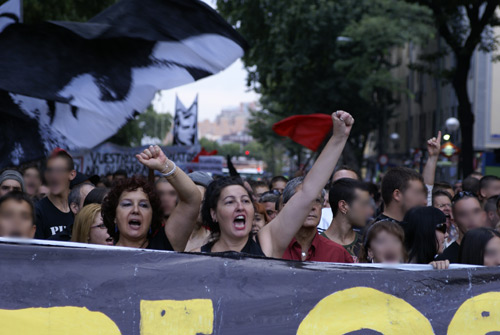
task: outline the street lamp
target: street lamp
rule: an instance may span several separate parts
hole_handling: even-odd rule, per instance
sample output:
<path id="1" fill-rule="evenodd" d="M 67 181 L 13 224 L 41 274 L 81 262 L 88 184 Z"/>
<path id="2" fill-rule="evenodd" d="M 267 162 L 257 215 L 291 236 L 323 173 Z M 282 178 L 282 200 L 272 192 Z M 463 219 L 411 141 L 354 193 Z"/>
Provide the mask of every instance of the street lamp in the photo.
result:
<path id="1" fill-rule="evenodd" d="M 460 126 L 460 123 L 458 119 L 454 117 L 450 117 L 445 121 L 445 125 L 447 129 L 451 132 L 454 132 L 458 130 Z"/>

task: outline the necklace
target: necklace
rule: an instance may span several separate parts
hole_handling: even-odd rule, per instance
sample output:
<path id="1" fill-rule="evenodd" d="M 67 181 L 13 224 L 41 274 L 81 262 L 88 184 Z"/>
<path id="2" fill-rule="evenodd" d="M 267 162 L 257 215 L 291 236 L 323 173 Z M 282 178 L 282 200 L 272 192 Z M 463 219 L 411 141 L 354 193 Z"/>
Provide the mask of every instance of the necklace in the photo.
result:
<path id="1" fill-rule="evenodd" d="M 302 251 L 301 254 L 302 257 L 306 257 L 307 253 L 306 255 L 306 252 Z"/>

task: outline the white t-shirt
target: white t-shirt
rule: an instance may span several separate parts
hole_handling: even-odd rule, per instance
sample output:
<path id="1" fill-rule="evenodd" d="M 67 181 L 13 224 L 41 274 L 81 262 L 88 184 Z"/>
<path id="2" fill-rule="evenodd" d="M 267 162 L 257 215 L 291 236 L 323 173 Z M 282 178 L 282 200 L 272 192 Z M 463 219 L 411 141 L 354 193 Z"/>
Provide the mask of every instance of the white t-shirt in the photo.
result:
<path id="1" fill-rule="evenodd" d="M 331 223 L 333 218 L 333 214 L 331 208 L 327 207 L 323 208 L 322 209 L 322 213 L 320 222 L 317 228 L 319 232 L 320 233 L 326 230 L 327 230 Z"/>

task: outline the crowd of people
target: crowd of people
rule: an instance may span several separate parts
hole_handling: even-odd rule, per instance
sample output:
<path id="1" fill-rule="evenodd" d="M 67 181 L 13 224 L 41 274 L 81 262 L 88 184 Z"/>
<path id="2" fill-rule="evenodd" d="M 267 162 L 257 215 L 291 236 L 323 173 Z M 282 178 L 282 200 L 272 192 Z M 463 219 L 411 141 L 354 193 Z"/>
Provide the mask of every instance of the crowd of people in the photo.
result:
<path id="1" fill-rule="evenodd" d="M 186 173 L 164 155 L 160 147 L 152 145 L 136 156 L 139 162 L 157 173 L 155 177 L 129 176 L 122 170 L 102 178 L 86 176 L 75 171 L 72 157 L 63 149 L 55 149 L 46 161 L 43 175 L 36 165 L 24 167 L 21 172 L 10 168 L 0 174 L 0 236 L 56 240 L 124 247 L 206 253 L 236 252 L 257 256 L 299 261 L 351 263 L 399 263 L 430 264 L 437 269 L 447 269 L 450 263 L 500 266 L 500 178 L 473 173 L 460 183 L 435 182 L 435 173 L 440 151 L 440 134 L 427 142 L 429 157 L 421 174 L 411 168 L 393 167 L 386 172 L 379 185 L 362 181 L 358 173 L 348 167 L 336 167 L 354 123 L 353 117 L 348 112 L 338 111 L 332 114 L 333 134 L 307 174 L 291 179 L 277 175 L 269 181 L 244 180 L 238 176 L 212 176 L 203 172 Z"/>

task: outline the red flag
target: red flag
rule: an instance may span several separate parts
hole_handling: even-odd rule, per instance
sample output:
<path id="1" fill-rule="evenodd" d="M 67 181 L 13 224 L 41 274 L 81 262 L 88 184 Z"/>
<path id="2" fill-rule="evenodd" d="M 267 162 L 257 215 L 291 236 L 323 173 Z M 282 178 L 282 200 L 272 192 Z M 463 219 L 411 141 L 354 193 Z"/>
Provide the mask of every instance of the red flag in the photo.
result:
<path id="1" fill-rule="evenodd" d="M 210 151 L 212 152 L 207 152 L 203 147 L 200 152 L 193 158 L 192 162 L 197 163 L 199 162 L 199 157 L 202 156 L 212 156 L 217 155 L 218 151 L 216 150 Z"/>
<path id="2" fill-rule="evenodd" d="M 310 114 L 308 115 L 295 115 L 278 122 L 272 126 L 273 131 L 279 135 L 288 137 L 297 143 L 313 151 L 317 151 L 325 138 L 334 126 L 330 115 L 322 114 Z"/>

